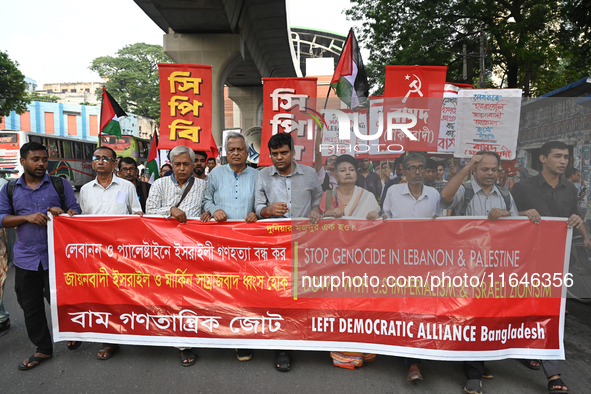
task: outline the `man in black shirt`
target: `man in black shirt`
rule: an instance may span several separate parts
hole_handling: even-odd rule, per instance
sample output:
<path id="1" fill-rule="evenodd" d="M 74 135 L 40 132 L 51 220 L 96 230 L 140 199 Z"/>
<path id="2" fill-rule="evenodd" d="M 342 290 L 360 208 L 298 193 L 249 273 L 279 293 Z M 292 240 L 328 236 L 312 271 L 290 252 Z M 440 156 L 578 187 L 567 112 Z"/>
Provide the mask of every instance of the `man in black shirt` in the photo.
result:
<path id="1" fill-rule="evenodd" d="M 143 182 L 138 179 L 139 172 L 138 170 L 136 161 L 132 158 L 128 157 L 124 157 L 120 159 L 118 166 L 119 172 L 120 177 L 126 180 L 132 182 L 136 186 L 136 190 L 140 203 L 143 212 L 146 212 L 146 203 L 151 185 L 149 183 Z"/>
<path id="2" fill-rule="evenodd" d="M 561 217 L 568 218 L 567 224 L 568 228 L 576 228 L 583 237 L 585 246 L 591 247 L 591 242 L 584 227 L 583 222 L 578 213 L 578 194 L 575 186 L 561 177 L 569 162 L 569 151 L 567 145 L 558 141 L 547 142 L 542 146 L 539 158 L 543 165 L 543 169 L 539 174 L 516 183 L 511 192 L 520 215 L 526 216 L 535 223 L 539 223 L 542 216 Z M 551 392 L 567 391 L 567 387 L 560 378 L 560 369 L 556 360 L 542 360 L 542 366 L 549 382 L 548 387 Z M 530 366 L 532 362 L 526 361 Z"/>

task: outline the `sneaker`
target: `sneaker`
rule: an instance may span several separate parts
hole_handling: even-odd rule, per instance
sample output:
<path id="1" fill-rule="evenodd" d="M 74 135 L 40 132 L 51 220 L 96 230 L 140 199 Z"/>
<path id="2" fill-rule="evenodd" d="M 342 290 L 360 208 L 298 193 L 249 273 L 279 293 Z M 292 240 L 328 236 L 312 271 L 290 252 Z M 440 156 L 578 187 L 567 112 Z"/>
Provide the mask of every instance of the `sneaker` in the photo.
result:
<path id="1" fill-rule="evenodd" d="M 467 380 L 466 386 L 464 388 L 465 393 L 472 394 L 482 394 L 481 387 L 482 389 L 482 384 L 480 380 L 478 379 L 469 379 L 471 380 Z"/>
<path id="2" fill-rule="evenodd" d="M 248 349 L 236 349 L 237 357 L 238 360 L 242 362 L 251 360 L 253 355 L 252 352 L 252 350 Z"/>
<path id="3" fill-rule="evenodd" d="M 488 367 L 485 366 L 484 369 L 482 377 L 486 379 L 490 379 L 494 378 L 494 377 L 491 371 Z"/>

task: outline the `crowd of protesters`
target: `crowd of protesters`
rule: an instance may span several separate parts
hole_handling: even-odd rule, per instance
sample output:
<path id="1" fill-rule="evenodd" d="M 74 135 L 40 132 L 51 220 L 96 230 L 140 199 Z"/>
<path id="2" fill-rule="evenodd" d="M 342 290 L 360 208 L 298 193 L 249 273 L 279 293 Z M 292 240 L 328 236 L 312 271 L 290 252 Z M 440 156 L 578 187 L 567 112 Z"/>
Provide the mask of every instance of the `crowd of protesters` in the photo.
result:
<path id="1" fill-rule="evenodd" d="M 296 163 L 293 158 L 293 140 L 289 134 L 276 134 L 268 142 L 272 166 L 257 170 L 247 165 L 248 144 L 243 134 L 231 132 L 226 135 L 227 164 L 219 166 L 204 152 L 191 150 L 184 146 L 175 147 L 169 154 L 170 164 L 161 166 L 159 179 L 150 184 L 142 180 L 135 159 L 118 158 L 112 149 L 102 146 L 95 149 L 92 165 L 97 177 L 82 187 L 78 200 L 68 180 L 49 176 L 47 172 L 47 147 L 35 142 L 26 143 L 19 151 L 24 172 L 20 178 L 5 184 L 0 192 L 0 282 L 4 282 L 11 243 L 8 229 L 17 227 L 17 240 L 14 244 L 15 288 L 18 302 L 24 312 L 26 331 L 37 350 L 17 367 L 22 370 L 29 370 L 52 357 L 53 344 L 45 313 L 44 298 L 49 299 L 47 224 L 51 216 L 84 214 L 105 215 L 160 215 L 185 224 L 190 217 L 208 221 L 244 220 L 249 223 L 268 218 L 308 218 L 311 223 L 317 223 L 325 217 L 339 218 L 348 217 L 370 220 L 383 220 L 391 218 L 434 218 L 447 215 L 464 216 L 486 216 L 492 221 L 508 216 L 524 216 L 538 224 L 543 216 L 568 217 L 567 226 L 580 232 L 588 248 L 591 244 L 580 215 L 580 201 L 585 201 L 585 189 L 575 187 L 579 174 L 569 168 L 569 149 L 562 142 L 550 142 L 542 146 L 540 157 L 543 169 L 534 177 L 521 165 L 514 166 L 520 179 L 509 178 L 510 169 L 501 167 L 501 160 L 497 152 L 481 151 L 460 169 L 452 162 L 446 170 L 445 162 L 428 159 L 421 153 L 411 152 L 392 162 L 385 161 L 374 167 L 369 159 L 356 159 L 349 155 L 330 156 L 323 162 L 319 153 L 313 167 Z M 483 362 L 466 360 L 463 367 L 466 378 L 465 393 L 481 393 L 482 378 L 492 378 L 492 373 Z M 545 370 L 550 392 L 567 392 L 566 384 L 561 380 L 558 362 L 546 360 L 522 360 L 528 368 Z M 353 369 L 375 359 L 377 355 L 354 352 L 330 352 L 335 366 Z M 423 380 L 418 359 L 404 358 L 408 381 Z M 292 366 L 289 350 L 276 351 L 275 369 L 288 372 Z M 118 344 L 104 343 L 96 355 L 99 360 L 108 360 L 121 349 Z M 180 363 L 184 366 L 194 365 L 197 357 L 192 348 L 179 348 Z M 10 327 L 9 313 L 4 309 L 0 294 L 0 332 Z M 238 361 L 249 361 L 254 353 L 249 349 L 236 349 Z M 68 341 L 67 348 L 74 351 L 81 345 L 81 341 Z"/>

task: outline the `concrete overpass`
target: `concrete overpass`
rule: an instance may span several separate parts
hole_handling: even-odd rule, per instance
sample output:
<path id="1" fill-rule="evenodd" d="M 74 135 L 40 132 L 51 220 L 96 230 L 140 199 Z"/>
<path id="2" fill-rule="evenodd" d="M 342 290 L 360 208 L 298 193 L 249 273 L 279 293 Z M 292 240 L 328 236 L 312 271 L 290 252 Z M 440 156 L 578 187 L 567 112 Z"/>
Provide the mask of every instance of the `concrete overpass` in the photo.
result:
<path id="1" fill-rule="evenodd" d="M 263 100 L 261 77 L 296 77 L 301 75 L 293 47 L 288 20 L 286 0 L 201 0 L 197 1 L 177 0 L 133 0 L 164 32 L 164 50 L 176 63 L 203 64 L 213 65 L 213 111 L 212 132 L 217 144 L 221 145 L 221 137 L 224 126 L 224 85 L 228 85 L 230 98 L 239 106 L 242 114 L 241 124 L 244 130 L 256 125 L 256 114 Z"/>

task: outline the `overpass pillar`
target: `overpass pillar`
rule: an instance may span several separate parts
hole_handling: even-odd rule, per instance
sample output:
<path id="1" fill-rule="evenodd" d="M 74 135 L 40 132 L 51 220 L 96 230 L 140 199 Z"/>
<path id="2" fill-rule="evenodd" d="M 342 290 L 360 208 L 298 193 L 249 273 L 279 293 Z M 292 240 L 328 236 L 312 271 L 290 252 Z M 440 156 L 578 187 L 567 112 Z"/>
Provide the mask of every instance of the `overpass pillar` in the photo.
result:
<path id="1" fill-rule="evenodd" d="M 228 74 L 232 67 L 243 59 L 240 49 L 240 37 L 236 34 L 179 34 L 169 29 L 169 33 L 164 35 L 164 52 L 177 63 L 192 64 L 212 65 L 212 134 L 218 146 L 222 145 L 222 132 L 225 127 L 224 100 L 224 85 Z"/>
<path id="2" fill-rule="evenodd" d="M 236 87 L 229 87 L 228 92 L 229 97 L 237 104 L 240 109 L 241 115 L 241 128 L 245 131 L 254 126 L 261 126 L 257 121 L 257 116 L 258 110 L 263 100 L 263 87 L 262 86 Z"/>

